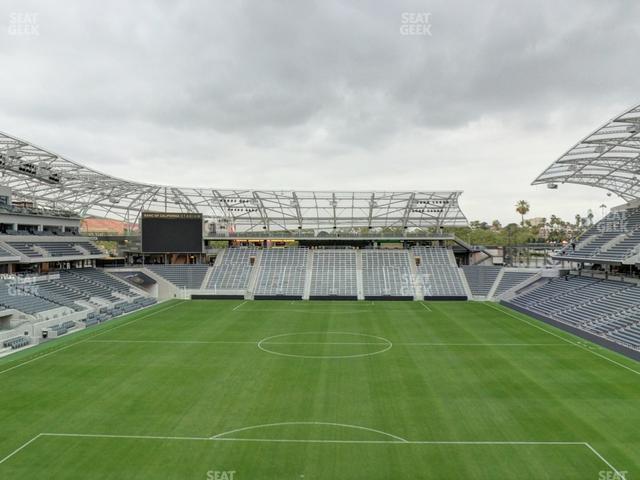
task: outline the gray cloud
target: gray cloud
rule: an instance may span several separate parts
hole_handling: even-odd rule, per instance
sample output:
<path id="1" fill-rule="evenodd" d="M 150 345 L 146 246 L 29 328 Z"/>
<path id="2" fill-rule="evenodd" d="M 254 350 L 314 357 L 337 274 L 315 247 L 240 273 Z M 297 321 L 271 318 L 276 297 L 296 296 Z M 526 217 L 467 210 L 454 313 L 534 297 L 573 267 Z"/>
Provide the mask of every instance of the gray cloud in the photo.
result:
<path id="1" fill-rule="evenodd" d="M 574 142 L 612 115 L 638 101 L 636 48 L 640 35 L 640 4 L 634 1 L 528 2 L 498 1 L 301 2 L 293 1 L 197 2 L 5 2 L 0 8 L 0 25 L 7 31 L 13 13 L 37 12 L 39 36 L 0 35 L 0 128 L 100 170 L 141 181 L 222 187 L 386 188 L 465 189 L 465 208 L 470 217 L 516 219 L 512 204 L 521 197 L 531 199 L 534 215 L 547 216 L 554 212 L 568 217 L 601 203 L 603 194 L 593 189 L 569 188 L 551 193 L 528 185 L 537 174 Z M 401 36 L 401 15 L 405 12 L 430 12 L 432 36 Z"/>

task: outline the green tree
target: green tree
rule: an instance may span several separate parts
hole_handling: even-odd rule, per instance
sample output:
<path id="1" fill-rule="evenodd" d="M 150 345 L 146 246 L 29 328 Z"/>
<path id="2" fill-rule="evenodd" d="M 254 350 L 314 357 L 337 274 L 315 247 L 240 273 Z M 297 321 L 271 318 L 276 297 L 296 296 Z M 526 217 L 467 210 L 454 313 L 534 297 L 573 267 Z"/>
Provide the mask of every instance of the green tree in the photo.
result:
<path id="1" fill-rule="evenodd" d="M 524 226 L 524 216 L 530 211 L 530 207 L 529 203 L 525 200 L 519 200 L 516 204 L 516 210 L 521 216 L 521 226 L 525 227 Z"/>

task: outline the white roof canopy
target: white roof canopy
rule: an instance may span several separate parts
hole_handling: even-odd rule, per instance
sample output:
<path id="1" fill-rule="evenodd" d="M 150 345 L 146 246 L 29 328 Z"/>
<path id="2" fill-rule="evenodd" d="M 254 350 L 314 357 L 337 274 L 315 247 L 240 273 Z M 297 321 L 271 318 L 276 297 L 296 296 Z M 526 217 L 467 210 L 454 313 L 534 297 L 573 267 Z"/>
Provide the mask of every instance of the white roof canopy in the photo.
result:
<path id="1" fill-rule="evenodd" d="M 602 188 L 618 195 L 628 202 L 640 198 L 640 105 L 632 108 L 608 122 L 583 139 L 548 167 L 533 183 L 557 185 L 563 183 L 574 183 Z"/>
<path id="2" fill-rule="evenodd" d="M 142 211 L 197 212 L 217 222 L 235 227 L 239 231 L 266 231 L 329 228 L 370 227 L 400 227 L 404 228 L 454 226 L 466 225 L 467 221 L 459 206 L 460 191 L 349 192 L 343 191 L 279 191 L 238 189 L 222 190 L 211 188 L 188 188 L 140 183 L 116 178 L 86 167 L 29 143 L 0 132 L 0 184 L 11 187 L 15 200 L 32 202 L 38 206 L 72 211 L 84 216 L 89 214 L 120 219 L 133 223 L 137 222 Z"/>

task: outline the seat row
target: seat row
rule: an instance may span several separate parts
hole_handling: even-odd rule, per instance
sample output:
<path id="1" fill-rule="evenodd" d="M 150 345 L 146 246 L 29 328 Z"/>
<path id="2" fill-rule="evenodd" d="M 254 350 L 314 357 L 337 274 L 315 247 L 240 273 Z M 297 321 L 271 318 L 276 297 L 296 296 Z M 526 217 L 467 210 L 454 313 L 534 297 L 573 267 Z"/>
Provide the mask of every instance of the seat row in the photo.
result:
<path id="1" fill-rule="evenodd" d="M 640 325 L 640 286 L 632 283 L 569 275 L 550 280 L 543 286 L 517 296 L 509 301 L 516 306 L 526 310 L 570 325 L 576 328 L 620 342 L 624 337 L 626 345 L 640 349 L 640 338 L 636 338 L 635 333 Z"/>
<path id="2" fill-rule="evenodd" d="M 20 336 L 22 337 L 17 337 L 3 341 L 3 348 L 10 348 L 13 350 L 24 347 L 30 343 L 29 337 L 24 336 Z"/>
<path id="3" fill-rule="evenodd" d="M 90 312 L 83 321 L 86 327 L 98 324 L 115 317 L 138 310 L 145 307 L 153 305 L 157 303 L 156 299 L 149 297 L 142 297 L 134 299 L 131 303 L 125 302 L 119 303 L 112 307 L 102 307 L 96 312 Z"/>
<path id="4" fill-rule="evenodd" d="M 45 240 L 29 241 L 7 240 L 5 244 L 26 256 L 32 258 L 39 258 L 47 256 L 56 257 L 81 257 L 91 255 L 104 255 L 104 252 L 94 244 L 89 241 L 74 242 L 54 241 L 43 241 Z"/>

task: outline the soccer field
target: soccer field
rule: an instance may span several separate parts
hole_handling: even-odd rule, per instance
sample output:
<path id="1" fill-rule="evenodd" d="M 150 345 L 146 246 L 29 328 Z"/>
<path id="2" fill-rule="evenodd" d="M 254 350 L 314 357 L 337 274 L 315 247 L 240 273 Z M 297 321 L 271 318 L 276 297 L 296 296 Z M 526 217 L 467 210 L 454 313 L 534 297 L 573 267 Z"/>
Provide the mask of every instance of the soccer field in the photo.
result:
<path id="1" fill-rule="evenodd" d="M 0 479 L 305 479 L 584 479 L 640 478 L 640 365 L 526 316 L 487 302 L 369 302 L 207 301 L 172 301 L 0 360 Z"/>

